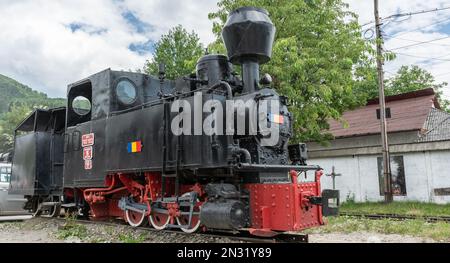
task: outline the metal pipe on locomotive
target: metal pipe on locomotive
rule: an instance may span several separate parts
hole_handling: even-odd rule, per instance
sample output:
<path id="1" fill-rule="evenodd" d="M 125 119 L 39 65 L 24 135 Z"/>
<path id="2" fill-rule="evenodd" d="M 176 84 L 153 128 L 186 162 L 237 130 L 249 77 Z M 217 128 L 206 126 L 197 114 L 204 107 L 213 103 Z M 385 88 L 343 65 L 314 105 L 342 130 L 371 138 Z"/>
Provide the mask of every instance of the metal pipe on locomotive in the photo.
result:
<path id="1" fill-rule="evenodd" d="M 244 7 L 231 12 L 222 34 L 228 55 L 206 55 L 199 60 L 195 75 L 173 80 L 166 79 L 162 66 L 159 78 L 140 73 L 106 70 L 68 86 L 67 107 L 48 110 L 36 110 L 16 128 L 11 186 L 10 193 L 26 195 L 28 201 L 25 207 L 37 214 L 57 215 L 61 206 L 68 212 L 98 220 L 114 217 L 123 218 L 132 226 L 140 226 L 148 221 L 155 229 L 178 228 L 189 233 L 201 230 L 249 230 L 253 235 L 269 236 L 286 231 L 295 231 L 324 224 L 323 216 L 337 214 L 337 207 L 331 205 L 329 200 L 338 199 L 338 191 L 324 190 L 321 194 L 320 179 L 322 172 L 320 167 L 306 164 L 306 146 L 302 144 L 288 145 L 292 133 L 292 116 L 287 107 L 287 99 L 270 88 L 271 78 L 267 74 L 260 78 L 259 65 L 270 61 L 276 29 L 265 10 L 252 7 Z M 228 133 L 229 123 L 213 134 L 198 133 L 193 129 L 209 118 L 216 124 L 230 118 L 214 119 L 214 106 L 209 113 L 202 110 L 203 101 L 213 100 L 225 109 L 228 102 L 256 102 L 263 100 L 278 103 L 279 109 L 269 107 L 256 118 L 267 118 L 269 125 L 277 125 L 279 132 L 278 140 L 274 145 L 266 146 L 261 143 L 265 136 L 259 130 L 254 134 Z M 245 131 L 249 131 L 249 109 L 233 108 L 231 117 L 245 116 Z M 175 135 L 171 126 L 175 118 L 180 115 L 187 116 L 177 127 L 188 132 Z M 242 68 L 241 77 L 234 73 L 232 63 Z M 303 174 L 312 176 L 313 180 L 304 182 L 298 177 Z M 85 98 L 84 108 L 74 103 L 80 98 Z"/>

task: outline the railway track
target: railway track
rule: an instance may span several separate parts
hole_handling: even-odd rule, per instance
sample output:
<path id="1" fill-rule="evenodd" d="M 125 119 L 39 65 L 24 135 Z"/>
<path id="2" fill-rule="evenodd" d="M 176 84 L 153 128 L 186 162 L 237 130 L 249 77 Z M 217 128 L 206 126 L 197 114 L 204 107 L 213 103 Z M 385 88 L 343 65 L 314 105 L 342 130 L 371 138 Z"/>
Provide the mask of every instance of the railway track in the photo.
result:
<path id="1" fill-rule="evenodd" d="M 364 218 L 377 220 L 382 219 L 404 220 L 423 220 L 427 222 L 450 222 L 450 216 L 420 216 L 410 215 L 388 214 L 375 214 L 353 213 L 345 213 L 341 212 L 339 216 L 344 216 L 360 218 Z"/>
<path id="2" fill-rule="evenodd" d="M 70 219 L 74 222 L 82 224 L 93 224 L 111 226 L 115 227 L 118 226 L 122 226 L 134 230 L 142 230 L 150 232 L 157 234 L 174 234 L 186 236 L 191 236 L 215 238 L 224 238 L 243 242 L 254 243 L 308 243 L 308 235 L 304 234 L 300 234 L 284 233 L 278 235 L 274 237 L 258 237 L 250 235 L 247 231 L 223 232 L 210 232 L 189 234 L 178 230 L 157 230 L 153 228 L 147 227 L 133 227 L 120 221 L 98 221 L 75 219 L 74 220 Z M 67 219 L 60 217 L 56 218 L 42 217 L 49 220 L 67 221 Z"/>

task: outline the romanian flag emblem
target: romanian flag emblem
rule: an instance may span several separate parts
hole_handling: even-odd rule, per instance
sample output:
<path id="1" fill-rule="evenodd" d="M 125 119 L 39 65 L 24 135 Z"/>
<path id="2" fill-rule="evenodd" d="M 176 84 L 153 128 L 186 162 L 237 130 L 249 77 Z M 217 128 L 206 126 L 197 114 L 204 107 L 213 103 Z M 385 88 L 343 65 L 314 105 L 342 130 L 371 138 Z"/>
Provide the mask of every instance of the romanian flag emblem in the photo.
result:
<path id="1" fill-rule="evenodd" d="M 273 123 L 282 124 L 284 123 L 284 117 L 283 115 L 275 114 L 270 114 L 269 117 L 269 121 Z"/>
<path id="2" fill-rule="evenodd" d="M 135 141 L 137 142 L 132 142 L 128 143 L 128 148 L 127 146 L 128 152 L 129 153 L 134 153 L 141 152 L 142 150 L 142 145 L 141 141 Z"/>

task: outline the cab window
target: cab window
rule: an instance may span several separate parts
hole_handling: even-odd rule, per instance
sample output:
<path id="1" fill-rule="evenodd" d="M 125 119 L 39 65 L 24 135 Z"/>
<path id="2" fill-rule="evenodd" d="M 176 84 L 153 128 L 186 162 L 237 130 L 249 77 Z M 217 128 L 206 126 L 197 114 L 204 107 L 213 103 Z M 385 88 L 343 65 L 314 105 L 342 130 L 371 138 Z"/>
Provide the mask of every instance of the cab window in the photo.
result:
<path id="1" fill-rule="evenodd" d="M 0 167 L 0 182 L 5 183 L 9 183 L 10 179 L 11 172 L 11 168 L 7 167 Z"/>

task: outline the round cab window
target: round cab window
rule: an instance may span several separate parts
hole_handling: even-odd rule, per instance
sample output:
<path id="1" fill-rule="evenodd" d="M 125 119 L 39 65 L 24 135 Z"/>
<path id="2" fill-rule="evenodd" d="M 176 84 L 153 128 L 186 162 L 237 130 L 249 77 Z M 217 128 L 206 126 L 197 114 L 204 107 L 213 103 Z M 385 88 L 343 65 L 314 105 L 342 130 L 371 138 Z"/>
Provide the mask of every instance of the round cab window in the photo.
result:
<path id="1" fill-rule="evenodd" d="M 85 97 L 81 96 L 79 96 L 75 98 L 72 103 L 72 107 L 75 113 L 76 113 L 79 115 L 87 115 L 91 110 L 91 104 L 89 100 Z"/>
<path id="2" fill-rule="evenodd" d="M 135 102 L 137 97 L 137 92 L 135 87 L 133 83 L 132 83 L 128 80 L 122 80 L 117 84 L 116 89 L 116 94 L 118 99 L 122 104 L 129 105 Z"/>

